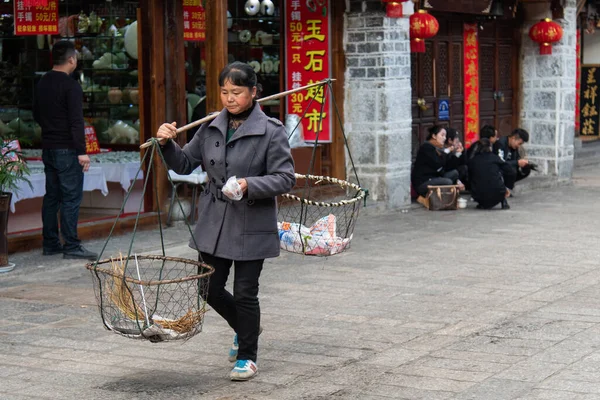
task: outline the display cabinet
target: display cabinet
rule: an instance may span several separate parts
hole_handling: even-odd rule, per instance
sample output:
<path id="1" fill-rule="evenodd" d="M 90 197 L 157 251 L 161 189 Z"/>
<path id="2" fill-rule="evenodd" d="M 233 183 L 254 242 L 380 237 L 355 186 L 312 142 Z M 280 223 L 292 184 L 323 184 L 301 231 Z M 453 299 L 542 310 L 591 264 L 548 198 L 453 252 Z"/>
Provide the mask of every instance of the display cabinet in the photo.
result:
<path id="1" fill-rule="evenodd" d="M 137 31 L 136 12 L 139 2 L 119 0 L 110 1 L 98 0 L 85 1 L 61 0 L 58 4 L 59 20 L 59 35 L 14 36 L 12 25 L 14 21 L 12 1 L 0 9 L 2 17 L 0 25 L 0 132 L 22 139 L 24 147 L 39 147 L 41 143 L 41 129 L 33 119 L 32 107 L 35 93 L 35 84 L 52 66 L 51 48 L 57 40 L 69 40 L 74 42 L 78 52 L 78 66 L 72 77 L 82 85 L 84 117 L 87 125 L 93 126 L 102 148 L 121 150 L 134 149 L 139 143 L 139 97 L 137 66 Z"/>
<path id="2" fill-rule="evenodd" d="M 280 92 L 282 86 L 283 60 L 281 56 L 283 43 L 282 36 L 282 20 L 281 20 L 283 1 L 277 0 L 248 1 L 243 0 L 228 0 L 228 62 L 241 61 L 250 64 L 256 72 L 261 89 L 260 97 L 265 97 Z M 281 99 L 260 104 L 267 115 L 278 118 L 282 117 L 283 104 Z"/>

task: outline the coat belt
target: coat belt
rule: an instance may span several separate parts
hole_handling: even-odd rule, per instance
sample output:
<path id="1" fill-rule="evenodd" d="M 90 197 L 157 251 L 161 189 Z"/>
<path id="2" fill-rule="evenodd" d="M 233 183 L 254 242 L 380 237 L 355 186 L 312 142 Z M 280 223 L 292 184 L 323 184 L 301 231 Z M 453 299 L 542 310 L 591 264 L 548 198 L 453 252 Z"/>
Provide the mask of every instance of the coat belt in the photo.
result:
<path id="1" fill-rule="evenodd" d="M 233 203 L 233 200 L 223 194 L 222 190 L 215 185 L 211 182 L 207 185 L 207 189 L 213 196 L 213 197 L 220 201 L 231 203 Z"/>

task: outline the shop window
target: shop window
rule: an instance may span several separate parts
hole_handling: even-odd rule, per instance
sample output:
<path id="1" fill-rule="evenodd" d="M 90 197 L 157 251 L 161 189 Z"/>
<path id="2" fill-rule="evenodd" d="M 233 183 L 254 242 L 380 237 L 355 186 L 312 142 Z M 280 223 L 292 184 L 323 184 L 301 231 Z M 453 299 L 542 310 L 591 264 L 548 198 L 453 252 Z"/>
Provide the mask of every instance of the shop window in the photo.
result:
<path id="1" fill-rule="evenodd" d="M 32 109 L 35 85 L 44 73 L 52 68 L 51 47 L 57 40 L 72 40 L 78 51 L 78 66 L 72 77 L 81 83 L 84 94 L 83 108 L 86 125 L 94 128 L 101 147 L 116 150 L 135 150 L 139 144 L 139 106 L 140 98 L 138 88 L 136 11 L 139 1 L 71 0 L 49 1 L 58 6 L 58 35 L 43 34 L 48 25 L 35 27 L 41 34 L 33 35 L 15 35 L 15 8 L 14 1 L 5 1 L 0 4 L 0 133 L 9 134 L 21 140 L 23 147 L 40 149 L 41 145 L 41 128 L 33 119 Z"/>
<path id="2" fill-rule="evenodd" d="M 124 193 L 134 184 L 134 189 L 124 207 L 123 213 L 137 212 L 142 194 L 141 190 L 143 174 L 136 175 L 140 164 L 139 104 L 142 100 L 138 90 L 137 29 L 136 16 L 140 1 L 111 0 L 49 0 L 49 6 L 54 10 L 36 20 L 35 13 L 27 17 L 28 10 L 19 13 L 20 2 L 0 0 L 0 132 L 3 136 L 19 139 L 30 168 L 30 188 L 26 183 L 13 194 L 13 213 L 9 220 L 8 233 L 41 228 L 40 210 L 45 189 L 44 167 L 41 161 L 41 127 L 33 120 L 33 107 L 36 82 L 53 67 L 51 49 L 58 40 L 71 40 L 78 51 L 78 66 L 72 77 L 79 82 L 83 91 L 83 110 L 87 131 L 95 132 L 99 142 L 100 154 L 91 155 L 92 164 L 84 179 L 83 199 L 79 215 L 80 223 L 116 216 L 125 200 Z M 58 22 L 58 34 L 47 34 L 54 21 Z M 28 34 L 15 35 L 15 31 Z"/>
<path id="3" fill-rule="evenodd" d="M 185 47 L 186 89 L 187 111 L 187 122 L 189 123 L 201 119 L 207 115 L 206 104 L 206 48 L 203 41 L 185 41 Z M 187 141 L 190 141 L 197 129 L 191 129 L 187 131 Z"/>
<path id="4" fill-rule="evenodd" d="M 260 96 L 265 97 L 280 92 L 282 84 L 281 79 L 283 67 L 281 53 L 282 39 L 282 20 L 281 20 L 283 1 L 276 0 L 249 1 L 245 0 L 228 0 L 228 61 L 242 61 L 250 64 L 257 73 L 260 86 L 262 90 Z M 282 99 L 262 103 L 263 110 L 267 115 L 277 118 L 282 118 Z"/>

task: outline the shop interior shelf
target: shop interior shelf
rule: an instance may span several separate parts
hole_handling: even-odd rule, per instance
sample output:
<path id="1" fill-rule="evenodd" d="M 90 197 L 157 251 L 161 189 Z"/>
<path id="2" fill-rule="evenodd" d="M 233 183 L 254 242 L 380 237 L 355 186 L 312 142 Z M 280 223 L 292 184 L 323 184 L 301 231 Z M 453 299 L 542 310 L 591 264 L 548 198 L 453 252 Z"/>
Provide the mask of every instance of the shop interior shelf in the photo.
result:
<path id="1" fill-rule="evenodd" d="M 281 18 L 278 16 L 273 16 L 258 15 L 254 16 L 248 16 L 234 17 L 232 18 L 234 22 L 237 21 L 253 21 L 261 23 L 260 22 L 260 21 L 273 22 L 273 23 L 281 21 Z"/>
<path id="2" fill-rule="evenodd" d="M 274 43 L 269 45 L 257 44 L 253 44 L 245 43 L 237 41 L 232 41 L 227 43 L 230 45 L 238 46 L 252 48 L 262 48 L 277 49 L 281 46 L 280 45 L 279 43 Z"/>

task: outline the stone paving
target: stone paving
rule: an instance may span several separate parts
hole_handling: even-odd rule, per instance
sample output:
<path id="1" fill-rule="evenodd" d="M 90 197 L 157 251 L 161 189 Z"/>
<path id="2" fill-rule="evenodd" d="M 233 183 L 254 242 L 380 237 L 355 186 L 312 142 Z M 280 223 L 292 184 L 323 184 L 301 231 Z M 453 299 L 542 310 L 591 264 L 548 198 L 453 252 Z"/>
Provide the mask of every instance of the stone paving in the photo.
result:
<path id="1" fill-rule="evenodd" d="M 600 234 L 600 166 L 578 172 L 573 185 L 522 193 L 511 200 L 512 210 L 478 211 L 471 202 L 468 209 L 451 212 L 429 212 L 421 208 L 386 213 L 371 204 L 361 214 L 351 252 L 320 259 L 287 254 L 267 262 L 261 280 L 262 323 L 264 330 L 259 342 L 259 375 L 248 383 L 229 382 L 227 353 L 233 334 L 213 310 L 207 314 L 203 332 L 186 343 L 154 344 L 122 338 L 103 329 L 96 306 L 91 278 L 81 262 L 61 260 L 60 256 L 42 257 L 38 251 L 13 255 L 10 259 L 18 265 L 14 271 L 0 276 L 0 399 L 275 399 L 380 399 L 600 400 L 600 246 L 597 241 Z M 169 256 L 196 257 L 186 245 L 188 234 L 181 226 L 164 231 Z M 138 251 L 155 250 L 159 243 L 156 230 L 139 234 L 135 243 Z M 126 236 L 109 242 L 109 254 L 127 248 Z M 100 250 L 102 241 L 88 243 L 91 249 Z"/>

